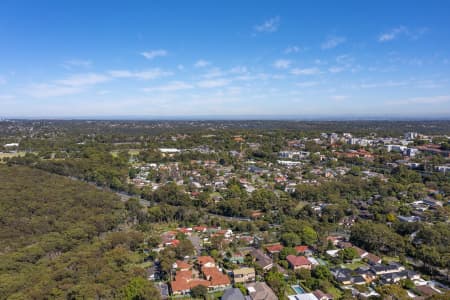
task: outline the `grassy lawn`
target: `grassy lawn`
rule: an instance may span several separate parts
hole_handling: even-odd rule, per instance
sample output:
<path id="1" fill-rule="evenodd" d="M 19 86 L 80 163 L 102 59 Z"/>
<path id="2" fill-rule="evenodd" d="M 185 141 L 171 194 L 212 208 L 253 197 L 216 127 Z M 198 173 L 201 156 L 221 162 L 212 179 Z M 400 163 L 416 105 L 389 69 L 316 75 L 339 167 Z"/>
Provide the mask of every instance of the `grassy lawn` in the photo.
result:
<path id="1" fill-rule="evenodd" d="M 155 223 L 152 227 L 152 232 L 156 233 L 161 234 L 165 232 L 174 230 L 178 227 L 176 223 L 160 223 L 162 224 Z"/>
<path id="2" fill-rule="evenodd" d="M 326 291 L 328 293 L 332 295 L 334 299 L 339 299 L 341 297 L 342 293 L 339 289 L 333 286 L 333 287 L 328 288 Z"/>
<path id="3" fill-rule="evenodd" d="M 399 262 L 399 258 L 398 257 L 394 257 L 384 256 L 383 255 L 382 260 L 390 263 L 391 262 Z"/>
<path id="4" fill-rule="evenodd" d="M 289 284 L 286 289 L 286 295 L 295 295 L 296 293 L 291 287 Z"/>
<path id="5" fill-rule="evenodd" d="M 5 158 L 9 158 L 14 157 L 23 156 L 27 153 L 24 151 L 17 151 L 19 152 L 12 153 L 8 153 L 0 152 L 0 159 Z"/>
<path id="6" fill-rule="evenodd" d="M 294 211 L 298 211 L 302 209 L 307 203 L 306 201 L 300 201 L 296 206 L 294 209 Z"/>
<path id="7" fill-rule="evenodd" d="M 3 159 L 4 158 L 10 158 L 14 157 L 25 156 L 26 152 L 24 151 L 17 151 L 19 152 L 12 153 L 8 153 L 0 152 L 0 164 L 4 163 L 6 162 L 2 161 Z"/>
<path id="8" fill-rule="evenodd" d="M 144 262 L 137 265 L 139 267 L 144 268 L 148 268 L 152 266 L 154 264 L 150 261 L 146 261 L 148 262 Z"/>
<path id="9" fill-rule="evenodd" d="M 129 154 L 133 156 L 134 156 L 138 155 L 141 150 L 135 149 L 125 149 L 123 150 L 115 150 L 111 151 L 111 154 L 115 157 L 117 156 L 119 152 L 124 151 L 128 151 Z"/>
<path id="10" fill-rule="evenodd" d="M 210 199 L 213 199 L 215 197 L 221 197 L 221 194 L 218 192 L 212 192 L 210 195 Z"/>
<path id="11" fill-rule="evenodd" d="M 216 291 L 218 292 L 209 293 L 206 299 L 209 300 L 213 300 L 220 299 L 224 292 L 222 291 Z M 193 297 L 189 295 L 184 295 L 186 296 L 171 296 L 170 299 L 175 299 L 179 300 L 183 299 L 198 300 L 204 300 L 201 298 L 193 298 Z"/>
<path id="12" fill-rule="evenodd" d="M 355 262 L 341 265 L 345 268 L 349 268 L 348 269 L 354 270 L 360 267 L 366 266 L 367 265 L 363 262 L 360 262 L 359 261 Z"/>

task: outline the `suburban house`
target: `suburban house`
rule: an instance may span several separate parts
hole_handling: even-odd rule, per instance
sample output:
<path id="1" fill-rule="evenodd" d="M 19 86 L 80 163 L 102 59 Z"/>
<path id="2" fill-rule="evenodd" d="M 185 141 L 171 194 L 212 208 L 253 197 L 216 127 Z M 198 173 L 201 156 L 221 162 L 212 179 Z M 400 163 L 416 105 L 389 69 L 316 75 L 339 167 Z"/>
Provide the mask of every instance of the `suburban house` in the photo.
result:
<path id="1" fill-rule="evenodd" d="M 243 254 L 241 253 L 233 253 L 230 258 L 229 256 L 227 259 L 231 262 L 236 264 L 240 264 L 244 263 L 245 258 Z"/>
<path id="2" fill-rule="evenodd" d="M 253 268 L 246 267 L 242 268 L 233 270 L 232 274 L 234 282 L 235 283 L 240 283 L 251 282 L 255 281 L 256 276 L 255 273 L 255 269 Z"/>
<path id="3" fill-rule="evenodd" d="M 299 254 L 303 255 L 310 256 L 314 253 L 313 252 L 309 247 L 310 246 L 302 245 L 297 245 L 299 246 L 295 246 L 296 254 L 299 255 Z"/>
<path id="4" fill-rule="evenodd" d="M 320 290 L 316 290 L 314 291 L 313 292 L 314 296 L 319 300 L 333 300 L 333 296 L 329 294 L 327 294 Z"/>
<path id="5" fill-rule="evenodd" d="M 317 297 L 312 293 L 304 293 L 295 295 L 288 296 L 288 298 L 290 300 L 317 300 Z"/>
<path id="6" fill-rule="evenodd" d="M 189 293 L 193 287 L 200 285 L 205 286 L 210 291 L 222 290 L 231 286 L 231 282 L 227 275 L 223 274 L 215 265 L 215 261 L 211 257 L 205 256 L 199 258 L 197 263 L 200 267 L 200 272 L 191 268 L 189 264 L 178 260 L 174 265 L 176 269 L 175 279 L 170 284 L 173 295 L 184 295 Z"/>
<path id="7" fill-rule="evenodd" d="M 355 246 L 351 247 L 354 249 L 355 249 L 359 257 L 360 259 L 361 257 L 361 259 L 366 257 L 369 253 L 365 250 Z"/>
<path id="8" fill-rule="evenodd" d="M 273 257 L 274 254 L 276 254 L 280 253 L 283 248 L 284 248 L 283 245 L 279 244 L 273 244 L 275 245 L 270 245 L 265 247 L 267 252 L 268 252 L 271 257 Z"/>
<path id="9" fill-rule="evenodd" d="M 265 271 L 266 271 L 270 270 L 273 266 L 273 260 L 268 256 L 261 251 L 263 250 L 258 249 L 254 249 L 251 253 L 251 255 L 254 259 L 257 265 L 258 265 Z"/>
<path id="10" fill-rule="evenodd" d="M 364 257 L 371 265 L 381 264 L 382 260 L 381 258 L 371 253 L 367 253 L 369 254 Z"/>
<path id="11" fill-rule="evenodd" d="M 397 273 L 402 271 L 406 269 L 401 265 L 396 263 L 392 263 L 388 265 L 386 265 L 378 264 L 371 267 L 372 272 L 374 272 L 377 276 L 392 273 Z"/>
<path id="12" fill-rule="evenodd" d="M 345 285 L 349 285 L 352 284 L 352 271 L 349 269 L 341 268 L 337 268 L 335 269 L 331 269 L 331 273 L 332 273 L 336 281 L 337 281 L 341 284 Z"/>
<path id="13" fill-rule="evenodd" d="M 222 294 L 221 300 L 245 300 L 245 298 L 240 289 L 236 288 L 231 288 L 226 290 L 225 291 L 223 295 Z"/>
<path id="14" fill-rule="evenodd" d="M 192 267 L 191 265 L 183 261 L 179 260 L 177 260 L 173 265 L 172 267 L 175 269 L 182 271 L 187 271 L 191 269 Z"/>
<path id="15" fill-rule="evenodd" d="M 420 274 L 413 271 L 405 270 L 400 272 L 385 274 L 380 276 L 381 283 L 382 282 L 386 284 L 390 284 L 399 282 L 401 280 L 407 279 L 416 280 L 420 279 Z"/>
<path id="16" fill-rule="evenodd" d="M 199 256 L 197 259 L 197 264 L 198 262 L 199 266 L 203 268 L 204 267 L 208 268 L 215 267 L 215 262 L 213 258 L 209 256 Z"/>
<path id="17" fill-rule="evenodd" d="M 184 295 L 190 293 L 191 288 L 196 287 L 194 286 L 202 285 L 206 287 L 208 287 L 209 283 L 208 281 L 203 279 L 197 278 L 195 278 L 193 272 L 191 271 L 177 271 L 175 276 L 175 280 L 173 280 L 170 284 L 173 296 L 174 295 Z"/>
<path id="18" fill-rule="evenodd" d="M 203 275 L 209 282 L 208 288 L 211 290 L 220 290 L 229 287 L 231 284 L 230 280 L 227 275 L 223 274 L 217 267 L 202 267 L 201 271 Z"/>
<path id="19" fill-rule="evenodd" d="M 288 262 L 290 267 L 294 270 L 302 269 L 306 269 L 311 270 L 312 268 L 312 264 L 308 258 L 304 256 L 299 256 L 289 255 L 287 256 L 287 260 Z"/>
<path id="20" fill-rule="evenodd" d="M 256 283 L 251 283 L 244 285 L 247 289 L 250 300 L 278 300 L 278 298 L 269 286 L 264 282 L 254 282 Z"/>

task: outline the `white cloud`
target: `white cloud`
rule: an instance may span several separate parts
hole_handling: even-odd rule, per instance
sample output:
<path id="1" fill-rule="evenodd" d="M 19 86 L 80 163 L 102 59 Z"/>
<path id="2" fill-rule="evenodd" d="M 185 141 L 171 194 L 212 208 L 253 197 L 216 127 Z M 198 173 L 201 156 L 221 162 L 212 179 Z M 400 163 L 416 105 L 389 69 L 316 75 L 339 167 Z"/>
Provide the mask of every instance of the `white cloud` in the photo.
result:
<path id="1" fill-rule="evenodd" d="M 319 69 L 315 67 L 311 68 L 304 68 L 306 69 L 295 68 L 291 70 L 291 74 L 296 75 L 315 75 L 320 74 L 320 69 Z"/>
<path id="2" fill-rule="evenodd" d="M 53 84 L 49 84 L 43 83 L 45 84 L 34 84 L 28 87 L 25 91 L 25 93 L 33 97 L 38 98 L 46 98 L 51 97 L 66 96 L 75 94 L 79 93 L 84 90 L 80 87 L 68 86 Z"/>
<path id="3" fill-rule="evenodd" d="M 315 86 L 319 84 L 319 82 L 315 81 L 304 81 L 306 82 L 302 82 L 296 83 L 296 86 L 304 88 L 306 87 L 310 87 Z"/>
<path id="4" fill-rule="evenodd" d="M 299 46 L 290 46 L 288 47 L 284 50 L 285 55 L 286 54 L 297 53 L 301 51 L 299 50 L 301 50 Z"/>
<path id="5" fill-rule="evenodd" d="M 319 59 L 315 59 L 314 62 L 315 64 L 320 65 L 326 65 L 328 62 L 324 60 Z"/>
<path id="6" fill-rule="evenodd" d="M 167 51 L 162 49 L 157 49 L 159 50 L 154 50 L 143 52 L 141 52 L 141 55 L 150 60 L 151 60 L 157 57 L 163 57 L 168 55 L 168 53 Z"/>
<path id="7" fill-rule="evenodd" d="M 331 73 L 339 73 L 345 70 L 343 67 L 339 67 L 335 66 L 336 67 L 331 67 L 327 70 Z"/>
<path id="8" fill-rule="evenodd" d="M 54 80 L 48 83 L 33 84 L 29 86 L 25 89 L 24 93 L 37 98 L 41 98 L 63 96 L 71 95 L 79 93 L 84 91 L 87 87 L 106 82 L 110 80 L 111 78 L 105 75 L 93 73 L 88 73 L 84 74 L 77 74 L 64 78 L 65 79 Z"/>
<path id="9" fill-rule="evenodd" d="M 289 68 L 292 63 L 290 60 L 283 59 L 279 59 L 274 62 L 273 66 L 278 69 L 285 69 Z"/>
<path id="10" fill-rule="evenodd" d="M 202 88 L 212 88 L 225 86 L 229 84 L 230 82 L 230 80 L 221 78 L 220 79 L 208 80 L 204 80 L 197 83 L 198 86 Z"/>
<path id="11" fill-rule="evenodd" d="M 450 95 L 444 95 L 442 96 L 423 97 L 419 97 L 411 99 L 412 104 L 413 103 L 426 104 L 434 104 L 448 102 L 450 101 Z"/>
<path id="12" fill-rule="evenodd" d="M 202 77 L 207 78 L 214 78 L 221 77 L 225 75 L 223 71 L 219 68 L 213 68 L 206 73 L 202 75 Z"/>
<path id="13" fill-rule="evenodd" d="M 334 95 L 330 97 L 332 100 L 337 101 L 342 101 L 348 99 L 349 97 L 345 95 Z"/>
<path id="14" fill-rule="evenodd" d="M 267 20 L 261 24 L 254 26 L 254 29 L 259 32 L 266 32 L 268 33 L 275 32 L 278 30 L 280 23 L 280 17 L 278 16 L 274 17 L 273 17 Z"/>
<path id="15" fill-rule="evenodd" d="M 440 96 L 419 97 L 418 97 L 401 100 L 391 101 L 388 102 L 388 104 L 399 105 L 424 104 L 428 104 L 430 105 L 435 104 L 439 104 L 443 103 L 450 102 L 450 95 L 442 95 Z"/>
<path id="16" fill-rule="evenodd" d="M 417 82 L 416 86 L 420 88 L 428 89 L 432 89 L 439 88 L 443 86 L 442 83 L 433 81 L 434 80 L 425 80 Z"/>
<path id="17" fill-rule="evenodd" d="M 71 59 L 73 60 L 68 60 L 63 63 L 62 66 L 67 69 L 71 69 L 77 67 L 88 68 L 92 66 L 92 62 L 89 60 L 75 59 Z"/>
<path id="18" fill-rule="evenodd" d="M 154 69 L 145 70 L 141 71 L 119 70 L 115 70 L 109 71 L 109 75 L 112 77 L 117 78 L 133 78 L 143 80 L 149 80 L 170 76 L 174 74 L 171 72 L 162 70 L 158 68 L 154 68 Z"/>
<path id="19" fill-rule="evenodd" d="M 330 37 L 329 37 L 322 43 L 321 48 L 324 49 L 330 49 L 334 48 L 343 43 L 346 41 L 346 37 L 332 36 Z"/>
<path id="20" fill-rule="evenodd" d="M 54 81 L 57 85 L 58 84 L 77 87 L 83 86 L 92 85 L 105 82 L 109 80 L 110 80 L 110 78 L 104 75 L 93 73 L 89 73 L 85 74 L 79 74 L 73 75 L 64 79 Z"/>
<path id="21" fill-rule="evenodd" d="M 241 94 L 242 90 L 242 88 L 237 86 L 233 86 L 235 87 L 231 87 L 227 88 L 226 92 L 231 95 L 237 95 Z"/>
<path id="22" fill-rule="evenodd" d="M 407 81 L 394 81 L 390 80 L 385 82 L 363 83 L 358 86 L 360 88 L 371 88 L 390 87 L 397 87 L 409 85 Z"/>
<path id="23" fill-rule="evenodd" d="M 399 27 L 391 29 L 390 31 L 383 33 L 378 37 L 378 41 L 381 42 L 385 42 L 390 41 L 396 39 L 399 35 L 408 33 L 408 29 L 404 26 L 399 26 Z"/>
<path id="24" fill-rule="evenodd" d="M 0 85 L 2 85 L 6 84 L 7 80 L 6 81 L 6 77 L 0 75 Z"/>
<path id="25" fill-rule="evenodd" d="M 428 28 L 424 27 L 414 30 L 408 28 L 404 26 L 399 26 L 397 27 L 392 29 L 379 35 L 378 40 L 380 42 L 387 42 L 392 41 L 402 36 L 405 36 L 412 40 L 417 40 L 427 32 L 428 32 Z"/>
<path id="26" fill-rule="evenodd" d="M 16 98 L 14 95 L 7 94 L 1 95 L 0 93 L 0 100 L 12 100 Z"/>
<path id="27" fill-rule="evenodd" d="M 194 65 L 194 66 L 198 68 L 202 68 L 210 65 L 211 63 L 208 61 L 201 59 L 197 61 Z"/>
<path id="28" fill-rule="evenodd" d="M 243 74 L 248 72 L 247 67 L 243 66 L 238 66 L 231 68 L 230 71 L 231 74 Z"/>
<path id="29" fill-rule="evenodd" d="M 346 54 L 342 55 L 340 55 L 336 57 L 336 62 L 340 64 L 346 64 L 348 65 L 353 63 L 355 59 L 351 56 Z"/>
<path id="30" fill-rule="evenodd" d="M 153 91 L 168 92 L 182 90 L 191 89 L 194 87 L 193 86 L 187 83 L 180 81 L 174 81 L 172 82 L 167 83 L 169 84 L 143 89 L 146 91 Z"/>
<path id="31" fill-rule="evenodd" d="M 107 90 L 101 90 L 97 92 L 97 95 L 106 95 L 111 93 L 111 91 Z"/>

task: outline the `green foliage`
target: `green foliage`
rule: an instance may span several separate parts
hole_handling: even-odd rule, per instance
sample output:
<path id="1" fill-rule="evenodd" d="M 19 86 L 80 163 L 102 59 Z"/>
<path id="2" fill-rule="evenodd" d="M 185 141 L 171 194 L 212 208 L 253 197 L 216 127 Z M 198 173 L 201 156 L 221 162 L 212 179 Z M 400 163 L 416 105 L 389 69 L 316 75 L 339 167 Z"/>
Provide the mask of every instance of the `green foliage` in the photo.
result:
<path id="1" fill-rule="evenodd" d="M 235 283 L 234 286 L 235 288 L 239 288 L 243 295 L 247 295 L 247 289 L 244 285 L 243 283 Z"/>
<path id="2" fill-rule="evenodd" d="M 158 294 L 145 278 L 145 270 L 134 266 L 142 260 L 135 252 L 143 241 L 143 233 L 133 231 L 104 233 L 117 227 L 125 212 L 122 204 L 114 194 L 101 191 L 89 185 L 38 170 L 18 166 L 12 167 L 0 166 L 0 219 L 2 223 L 0 230 L 0 299 L 145 299 L 158 299 Z"/>
<path id="3" fill-rule="evenodd" d="M 301 241 L 301 240 L 300 236 L 293 232 L 285 232 L 287 233 L 283 233 L 280 238 L 281 242 L 287 247 L 292 247 L 299 244 Z"/>
<path id="4" fill-rule="evenodd" d="M 393 284 L 391 285 L 384 285 L 380 286 L 377 290 L 380 294 L 382 298 L 382 299 L 401 300 L 405 300 L 410 299 L 410 298 L 407 293 L 402 287 L 398 285 Z"/>
<path id="5" fill-rule="evenodd" d="M 279 273 L 276 269 L 277 268 L 274 268 L 268 272 L 265 277 L 265 279 L 267 283 L 273 290 L 277 296 L 281 298 L 284 297 L 285 292 L 287 287 L 287 283 L 285 282 L 283 274 Z"/>
<path id="6" fill-rule="evenodd" d="M 197 285 L 191 289 L 191 295 L 195 298 L 199 298 L 206 299 L 208 291 L 206 286 L 201 285 Z"/>
<path id="7" fill-rule="evenodd" d="M 305 222 L 293 219 L 289 219 L 284 222 L 282 229 L 282 240 L 286 245 L 293 246 L 300 243 L 300 242 L 304 244 L 311 245 L 315 244 L 318 240 L 318 236 L 316 231 L 310 226 Z"/>
<path id="8" fill-rule="evenodd" d="M 324 280 L 330 280 L 332 277 L 332 275 L 330 271 L 326 266 L 319 265 L 315 267 L 313 271 L 313 276 L 319 279 Z"/>
<path id="9" fill-rule="evenodd" d="M 123 299 L 130 300 L 151 300 L 155 299 L 155 300 L 160 298 L 158 291 L 154 287 L 149 281 L 141 277 L 136 277 L 131 279 L 130 283 L 123 289 Z"/>
<path id="10" fill-rule="evenodd" d="M 344 249 L 339 252 L 339 256 L 345 261 L 350 261 L 358 257 L 358 253 L 355 248 L 351 247 L 349 248 Z"/>
<path id="11" fill-rule="evenodd" d="M 190 256 L 194 254 L 195 253 L 195 249 L 191 241 L 187 239 L 183 239 L 185 240 L 181 240 L 177 247 L 175 249 L 175 254 L 178 259 L 182 259 L 186 256 Z"/>
<path id="12" fill-rule="evenodd" d="M 288 255 L 296 255 L 296 251 L 295 248 L 289 247 L 285 247 L 280 251 L 279 255 L 279 259 L 284 260 L 285 260 Z"/>
<path id="13" fill-rule="evenodd" d="M 369 251 L 377 252 L 381 252 L 394 255 L 401 253 L 405 251 L 405 241 L 401 236 L 394 232 L 390 228 L 383 224 L 376 223 L 370 222 L 359 222 L 352 227 L 351 236 L 351 241 L 357 245 Z"/>

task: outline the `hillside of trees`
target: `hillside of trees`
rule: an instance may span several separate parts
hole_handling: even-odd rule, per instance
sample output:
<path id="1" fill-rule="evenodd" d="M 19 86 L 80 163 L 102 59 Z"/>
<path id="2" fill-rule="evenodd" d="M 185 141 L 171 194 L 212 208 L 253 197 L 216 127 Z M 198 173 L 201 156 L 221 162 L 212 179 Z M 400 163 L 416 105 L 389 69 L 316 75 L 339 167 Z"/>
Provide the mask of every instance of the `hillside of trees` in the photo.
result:
<path id="1" fill-rule="evenodd" d="M 159 295 L 153 287 L 145 278 L 145 271 L 137 265 L 141 260 L 135 251 L 139 243 L 143 241 L 142 233 L 132 231 L 126 232 L 116 230 L 126 217 L 127 212 L 124 206 L 114 194 L 101 191 L 90 185 L 39 170 L 21 166 L 0 166 L 0 299 L 142 299 L 158 299 Z"/>

